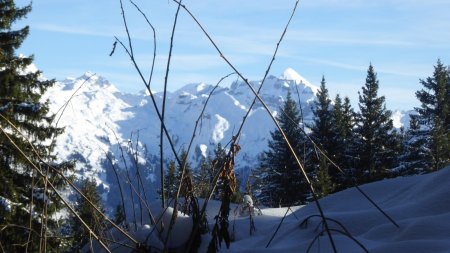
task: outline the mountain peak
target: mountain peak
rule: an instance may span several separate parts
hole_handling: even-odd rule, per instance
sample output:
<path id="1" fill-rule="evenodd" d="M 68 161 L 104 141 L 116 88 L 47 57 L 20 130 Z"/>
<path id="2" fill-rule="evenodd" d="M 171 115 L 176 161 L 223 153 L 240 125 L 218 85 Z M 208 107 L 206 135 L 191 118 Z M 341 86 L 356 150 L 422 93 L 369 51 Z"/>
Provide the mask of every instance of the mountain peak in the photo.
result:
<path id="1" fill-rule="evenodd" d="M 75 78 L 69 77 L 59 83 L 63 86 L 63 90 L 71 90 L 75 91 L 82 86 L 84 86 L 83 91 L 105 90 L 112 93 L 119 92 L 119 90 L 105 78 L 95 73 L 90 71 L 86 71 L 83 75 Z"/>
<path id="2" fill-rule="evenodd" d="M 293 69 L 289 67 L 285 69 L 279 79 L 289 81 L 291 81 L 298 85 L 301 84 L 302 84 L 306 87 L 308 87 L 316 94 L 318 90 L 318 87 L 314 85 L 313 85 L 302 76 L 299 74 Z"/>
<path id="3" fill-rule="evenodd" d="M 292 81 L 299 82 L 305 79 L 293 69 L 291 68 L 286 68 L 283 72 L 281 76 L 280 75 L 280 79 Z"/>
<path id="4" fill-rule="evenodd" d="M 213 86 L 202 82 L 198 83 L 192 83 L 185 85 L 173 93 L 176 94 L 190 94 L 194 96 L 202 94 L 209 93 L 209 92 Z"/>

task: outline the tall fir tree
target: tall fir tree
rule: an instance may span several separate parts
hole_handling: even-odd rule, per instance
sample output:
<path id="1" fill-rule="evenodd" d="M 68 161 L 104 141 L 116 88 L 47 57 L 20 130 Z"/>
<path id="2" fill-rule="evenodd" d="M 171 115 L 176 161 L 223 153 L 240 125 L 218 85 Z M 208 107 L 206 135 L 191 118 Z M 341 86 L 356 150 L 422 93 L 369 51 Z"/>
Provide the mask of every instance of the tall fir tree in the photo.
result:
<path id="1" fill-rule="evenodd" d="M 425 87 L 415 93 L 421 103 L 421 107 L 415 108 L 419 115 L 419 123 L 428 129 L 428 139 L 426 146 L 429 150 L 427 157 L 429 165 L 427 166 L 429 170 L 437 170 L 442 168 L 450 163 L 450 70 L 439 59 L 434 67 L 433 76 L 419 82 Z"/>
<path id="2" fill-rule="evenodd" d="M 271 140 L 268 141 L 269 150 L 264 152 L 262 155 L 260 167 L 260 174 L 264 182 L 261 186 L 258 197 L 261 203 L 270 206 L 286 206 L 302 204 L 306 201 L 309 193 L 306 181 L 299 171 L 298 165 L 295 160 L 283 138 L 281 133 L 278 129 L 271 133 Z M 292 99 L 289 92 L 287 98 L 282 107 L 280 107 L 280 112 L 277 117 L 281 127 L 285 133 L 292 146 L 298 154 L 303 154 L 302 150 L 305 139 L 298 127 L 301 120 L 298 107 Z"/>
<path id="3" fill-rule="evenodd" d="M 393 127 L 393 121 L 390 119 L 392 112 L 386 109 L 385 100 L 385 96 L 378 96 L 379 81 L 371 63 L 367 72 L 366 82 L 362 89 L 362 94 L 359 92 L 359 105 L 360 111 L 357 116 L 358 125 L 357 129 L 358 141 L 357 146 L 359 153 L 359 162 L 360 176 L 369 181 L 378 180 L 388 175 L 389 171 L 393 166 L 394 158 L 392 154 L 394 150 L 393 147 L 395 143 L 392 143 L 391 134 Z"/>
<path id="4" fill-rule="evenodd" d="M 310 135 L 313 140 L 331 160 L 335 160 L 336 142 L 335 133 L 333 130 L 334 125 L 333 122 L 333 113 L 331 103 L 326 85 L 325 77 L 323 75 L 321 82 L 320 89 L 318 90 L 317 97 L 312 110 L 314 116 Z M 310 160 L 315 172 L 315 180 L 319 196 L 325 196 L 334 190 L 334 184 L 338 175 L 338 171 L 330 163 L 325 156 L 316 150 L 316 152 L 312 152 Z"/>
<path id="5" fill-rule="evenodd" d="M 54 144 L 53 139 L 63 130 L 50 126 L 54 116 L 49 114 L 48 102 L 42 102 L 41 97 L 48 87 L 54 85 L 54 80 L 42 80 L 40 71 L 33 72 L 26 69 L 33 63 L 33 56 L 19 56 L 15 53 L 29 33 L 29 26 L 16 30 L 12 30 L 12 25 L 17 21 L 25 17 L 31 10 L 31 6 L 17 7 L 13 0 L 0 0 L 0 146 L 0 211 L 0 239 L 2 251 L 9 252 L 35 252 L 39 250 L 47 252 L 59 252 L 62 240 L 57 234 L 57 223 L 53 215 L 63 207 L 62 203 L 48 182 L 52 182 L 55 187 L 62 188 L 65 184 L 56 171 L 62 172 L 71 167 L 70 163 L 54 164 L 55 157 L 51 155 Z"/>

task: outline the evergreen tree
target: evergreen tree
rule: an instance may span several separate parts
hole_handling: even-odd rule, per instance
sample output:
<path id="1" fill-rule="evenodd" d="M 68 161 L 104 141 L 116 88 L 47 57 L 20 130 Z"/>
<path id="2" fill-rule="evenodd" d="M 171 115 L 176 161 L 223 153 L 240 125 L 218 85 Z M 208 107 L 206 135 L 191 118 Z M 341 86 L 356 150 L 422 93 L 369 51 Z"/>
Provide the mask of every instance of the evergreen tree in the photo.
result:
<path id="1" fill-rule="evenodd" d="M 23 7 L 17 7 L 13 0 L 0 0 L 0 146 L 0 219 L 0 240 L 3 252 L 34 252 L 40 250 L 47 252 L 55 252 L 61 250 L 60 246 L 62 241 L 57 235 L 57 224 L 53 214 L 60 210 L 63 206 L 61 201 L 47 182 L 51 182 L 56 188 L 62 188 L 66 183 L 58 176 L 57 170 L 63 172 L 72 166 L 70 163 L 54 164 L 55 157 L 51 155 L 54 144 L 53 139 L 63 130 L 50 126 L 54 116 L 49 114 L 48 102 L 41 102 L 41 96 L 48 88 L 54 84 L 54 80 L 42 80 L 40 71 L 32 72 L 26 69 L 33 63 L 33 57 L 17 56 L 15 52 L 20 46 L 29 33 L 29 26 L 16 30 L 12 30 L 12 25 L 17 21 L 25 17 L 31 10 L 31 5 Z M 42 175 L 36 170 L 34 166 L 38 168 Z"/>
<path id="2" fill-rule="evenodd" d="M 372 65 L 370 64 L 367 74 L 365 86 L 362 87 L 362 94 L 359 92 L 359 104 L 360 112 L 357 116 L 358 124 L 357 132 L 358 138 L 357 148 L 360 153 L 359 169 L 360 169 L 360 176 L 364 176 L 369 181 L 380 179 L 387 175 L 388 169 L 392 168 L 394 162 L 392 154 L 394 145 L 391 141 L 391 133 L 393 129 L 393 124 L 391 118 L 391 111 L 386 109 L 384 96 L 378 96 L 379 81 Z"/>
<path id="3" fill-rule="evenodd" d="M 281 133 L 278 129 L 271 133 L 271 139 L 268 144 L 270 150 L 263 152 L 260 166 L 263 183 L 258 197 L 261 203 L 271 206 L 285 206 L 302 204 L 306 201 L 308 193 L 306 181 L 301 173 L 295 160 L 283 138 Z M 296 103 L 292 99 L 289 92 L 287 98 L 282 108 L 280 108 L 281 113 L 277 117 L 281 127 L 297 153 L 301 154 L 301 149 L 305 140 L 298 126 L 301 121 Z"/>
<path id="4" fill-rule="evenodd" d="M 423 129 L 422 130 L 416 115 L 411 115 L 410 120 L 410 125 L 408 130 L 405 135 L 405 151 L 401 158 L 401 163 L 398 169 L 397 175 L 409 175 L 420 174 L 424 172 L 429 166 L 427 162 L 428 148 L 426 147 L 427 139 L 426 135 L 429 132 Z"/>
<path id="5" fill-rule="evenodd" d="M 125 212 L 122 206 L 120 204 L 116 206 L 116 208 L 114 216 L 114 222 L 119 225 L 120 225 L 126 221 Z"/>
<path id="6" fill-rule="evenodd" d="M 196 196 L 200 198 L 207 198 L 212 185 L 212 183 L 214 176 L 212 166 L 212 159 L 210 155 L 209 155 L 205 158 L 203 158 L 200 164 L 200 170 L 196 172 L 193 176 L 196 188 L 195 187 L 196 192 Z"/>
<path id="7" fill-rule="evenodd" d="M 429 150 L 427 158 L 429 164 L 427 169 L 434 170 L 441 169 L 450 163 L 450 70 L 439 60 L 434 68 L 434 72 L 432 77 L 429 77 L 425 80 L 420 80 L 420 83 L 426 88 L 416 92 L 416 96 L 421 103 L 421 108 L 415 108 L 419 115 L 419 122 L 428 129 L 428 139 L 426 146 Z"/>
<path id="8" fill-rule="evenodd" d="M 224 164 L 224 160 L 227 154 L 226 155 L 226 150 L 223 148 L 221 143 L 218 143 L 215 149 L 214 150 L 215 159 L 212 161 L 212 165 L 210 169 L 210 179 L 211 187 L 213 187 L 213 183 L 214 178 L 219 171 L 223 166 Z M 219 200 L 221 200 L 221 196 L 223 192 L 223 183 L 220 178 L 219 178 L 213 194 L 212 199 Z"/>
<path id="9" fill-rule="evenodd" d="M 315 179 L 314 184 L 316 192 L 319 198 L 324 197 L 333 192 L 335 188 L 335 184 L 329 173 L 329 167 L 330 167 L 329 163 L 324 156 L 320 156 L 318 161 L 319 163 L 315 172 Z"/>
<path id="10" fill-rule="evenodd" d="M 333 153 L 333 161 L 345 172 L 345 176 L 342 172 L 335 171 L 335 177 L 334 181 L 336 186 L 336 190 L 341 190 L 353 185 L 351 176 L 354 174 L 355 166 L 355 161 L 356 151 L 354 145 L 354 136 L 353 129 L 355 125 L 355 114 L 351 106 L 350 99 L 346 96 L 343 103 L 339 94 L 337 94 L 334 101 L 333 112 L 333 124 L 332 128 L 333 134 L 333 142 L 335 147 Z"/>
<path id="11" fill-rule="evenodd" d="M 168 172 L 165 178 L 166 194 L 167 192 L 168 198 L 166 199 L 171 199 L 175 198 L 181 179 L 183 167 L 175 165 L 175 161 L 171 160 L 169 163 Z M 190 164 L 187 160 L 187 152 L 184 150 L 182 150 L 180 155 L 182 164 L 185 164 L 186 168 L 185 174 L 183 182 L 181 186 L 180 193 L 179 197 L 185 197 L 188 190 L 187 187 L 189 180 L 192 180 L 192 170 Z"/>
<path id="12" fill-rule="evenodd" d="M 405 132 L 405 128 L 403 126 L 399 128 L 401 129 L 395 129 L 391 132 L 389 140 L 388 138 L 388 143 L 392 150 L 392 151 L 386 154 L 390 157 L 386 157 L 386 159 L 392 161 L 391 169 L 390 170 L 388 176 L 392 177 L 396 177 L 398 173 L 398 169 L 402 166 L 403 166 L 403 158 L 407 152 L 408 150 L 406 140 L 408 136 L 407 137 L 407 132 Z"/>
<path id="13" fill-rule="evenodd" d="M 165 177 L 165 183 L 164 181 L 165 188 L 166 186 L 165 192 L 167 195 L 166 199 L 171 199 L 175 197 L 177 191 L 177 187 L 179 183 L 178 176 L 176 169 L 175 161 L 170 159 L 168 167 L 168 171 Z"/>
<path id="14" fill-rule="evenodd" d="M 101 201 L 101 198 L 97 191 L 97 186 L 94 180 L 85 179 L 81 184 L 80 191 L 88 200 L 87 200 L 81 196 L 77 196 L 75 210 L 80 217 L 89 227 L 96 235 L 102 235 L 102 232 L 106 231 L 106 225 L 103 218 L 95 209 L 92 205 L 94 205 L 104 212 Z M 89 229 L 88 231 L 78 218 L 72 215 L 71 222 L 73 237 L 74 238 L 72 251 L 77 252 L 92 239 Z"/>
<path id="15" fill-rule="evenodd" d="M 327 155 L 330 159 L 335 160 L 336 142 L 335 132 L 333 130 L 334 126 L 333 121 L 333 115 L 331 103 L 326 86 L 325 78 L 322 77 L 321 85 L 318 91 L 316 100 L 312 109 L 314 116 L 310 135 L 313 140 Z M 312 152 L 311 161 L 313 167 L 316 175 L 315 180 L 319 190 L 318 194 L 321 196 L 325 196 L 329 193 L 333 191 L 334 186 L 333 181 L 336 182 L 336 177 L 338 176 L 338 172 L 320 152 L 316 151 L 317 152 Z"/>

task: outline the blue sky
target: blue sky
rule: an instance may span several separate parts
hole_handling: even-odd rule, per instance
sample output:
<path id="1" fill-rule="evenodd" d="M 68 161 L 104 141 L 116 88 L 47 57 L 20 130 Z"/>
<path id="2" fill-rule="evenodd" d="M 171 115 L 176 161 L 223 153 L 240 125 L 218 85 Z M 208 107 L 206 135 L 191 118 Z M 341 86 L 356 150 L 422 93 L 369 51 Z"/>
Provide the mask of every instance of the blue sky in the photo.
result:
<path id="1" fill-rule="evenodd" d="M 445 64 L 450 65 L 450 0 L 310 0 L 300 2 L 298 10 L 282 44 L 271 73 L 277 76 L 290 66 L 312 83 L 319 85 L 322 75 L 326 77 L 327 85 L 332 97 L 339 93 L 343 96 L 349 96 L 355 106 L 358 101 L 358 92 L 364 84 L 369 63 L 373 64 L 380 82 L 380 94 L 386 96 L 388 109 L 410 109 L 418 104 L 413 92 L 421 88 L 419 80 L 431 75 L 434 65 L 439 57 Z M 30 35 L 19 50 L 20 54 L 35 54 L 35 64 L 50 78 L 61 79 L 80 76 L 88 70 L 106 77 L 122 91 L 136 92 L 144 88 L 124 51 L 118 48 L 113 56 L 109 57 L 115 35 L 125 40 L 125 34 L 118 0 L 40 0 L 33 2 L 33 9 L 26 19 L 16 23 L 17 27 L 29 24 L 31 29 Z M 206 1 L 186 0 L 184 2 L 203 24 L 225 54 L 249 80 L 260 80 L 270 60 L 272 53 L 294 5 L 295 0 L 210 0 Z M 188 83 L 195 82 L 215 83 L 223 76 L 231 72 L 188 15 L 182 11 L 177 26 L 168 90 L 175 90 Z M 134 0 L 147 15 L 157 30 L 157 53 L 155 74 L 152 89 L 158 91 L 162 90 L 170 36 L 176 5 L 170 0 Z M 148 74 L 153 53 L 152 34 L 144 20 L 128 1 L 124 1 L 137 59 L 141 66 Z M 17 5 L 23 5 L 29 1 L 18 0 Z"/>

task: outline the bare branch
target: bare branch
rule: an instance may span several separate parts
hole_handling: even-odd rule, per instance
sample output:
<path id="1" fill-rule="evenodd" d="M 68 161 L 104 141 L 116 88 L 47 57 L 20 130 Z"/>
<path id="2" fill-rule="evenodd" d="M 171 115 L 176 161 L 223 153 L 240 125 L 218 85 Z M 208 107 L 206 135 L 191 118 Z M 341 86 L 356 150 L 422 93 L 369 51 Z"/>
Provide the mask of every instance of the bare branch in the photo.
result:
<path id="1" fill-rule="evenodd" d="M 164 143 L 163 128 L 165 116 L 165 109 L 167 92 L 168 78 L 169 73 L 173 47 L 173 40 L 174 38 L 176 25 L 177 23 L 180 7 L 179 5 L 175 14 L 173 25 L 170 42 L 169 52 L 164 81 L 163 97 L 162 104 L 161 120 L 160 139 L 160 162 L 161 178 L 162 198 L 162 207 L 165 208 L 164 197 L 164 160 L 164 154 L 163 145 Z M 174 215 L 175 217 L 176 211 L 177 195 L 175 199 L 174 210 L 175 208 Z M 183 179 L 183 173 L 180 181 L 181 183 Z M 172 223 L 169 229 L 171 229 Z M 171 233 L 169 231 L 168 235 Z"/>

